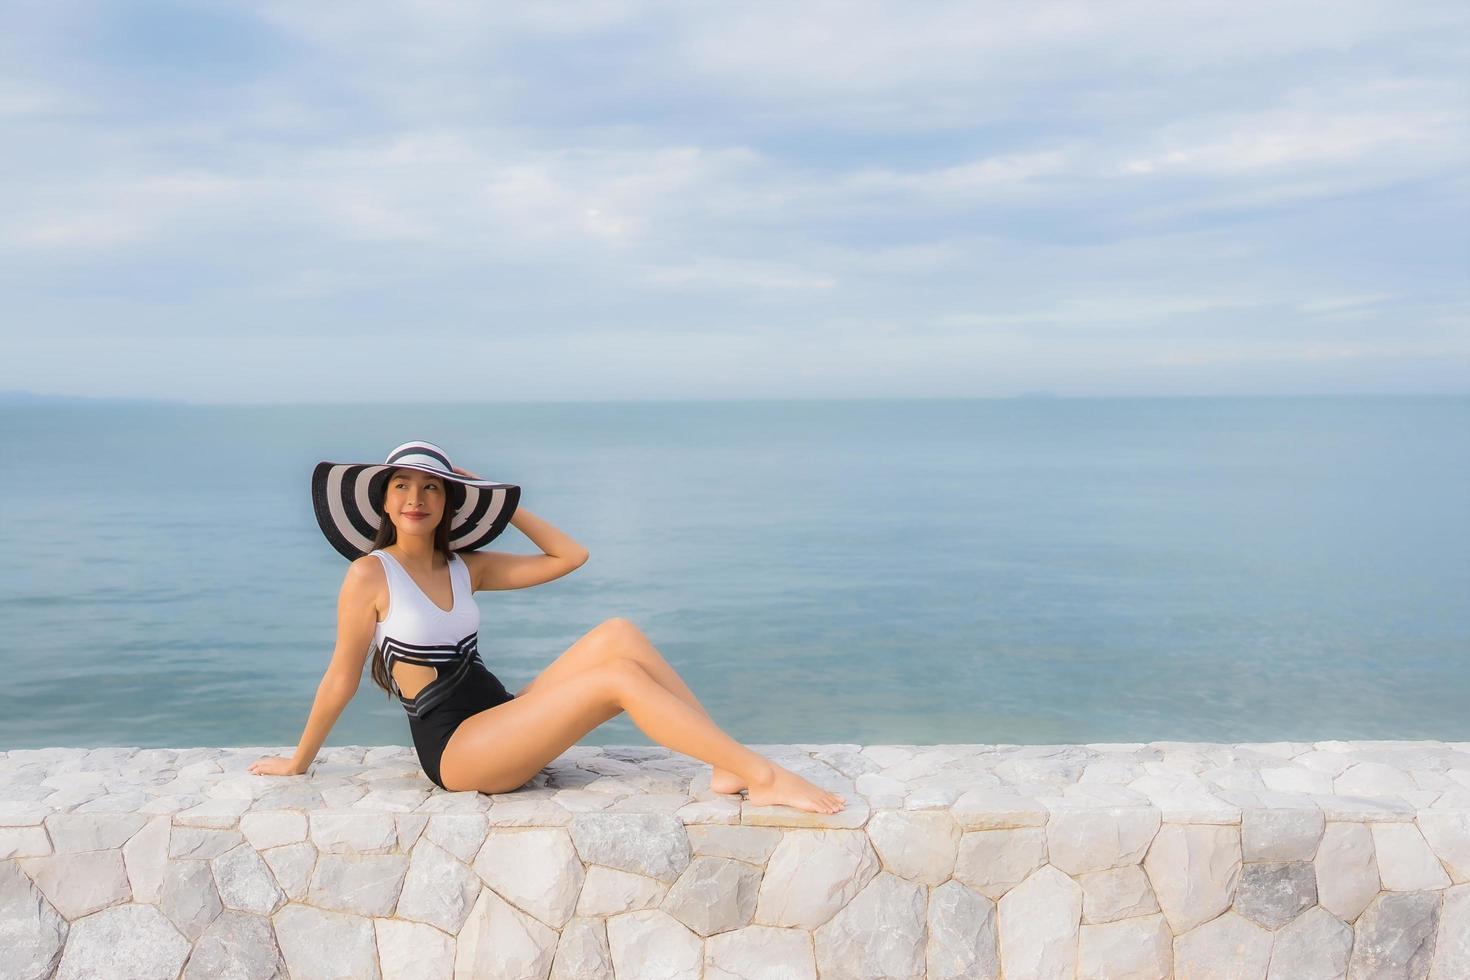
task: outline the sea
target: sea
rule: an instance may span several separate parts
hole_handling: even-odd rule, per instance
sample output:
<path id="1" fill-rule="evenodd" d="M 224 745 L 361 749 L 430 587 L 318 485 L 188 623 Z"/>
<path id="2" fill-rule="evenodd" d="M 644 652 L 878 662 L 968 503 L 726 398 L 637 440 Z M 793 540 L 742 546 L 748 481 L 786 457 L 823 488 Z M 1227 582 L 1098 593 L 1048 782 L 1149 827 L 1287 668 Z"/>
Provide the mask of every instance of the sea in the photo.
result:
<path id="1" fill-rule="evenodd" d="M 295 746 L 335 643 L 337 598 L 347 566 L 315 524 L 308 483 L 316 462 L 380 462 L 395 445 L 420 438 L 441 445 L 461 468 L 522 487 L 521 505 L 586 546 L 591 559 L 572 574 L 531 589 L 479 592 L 481 659 L 515 692 L 586 632 L 610 616 L 632 619 L 678 671 L 719 726 L 743 743 L 1035 743 L 1470 738 L 1470 397 L 1317 397 L 473 403 L 233 406 L 93 401 L 0 405 L 0 746 Z M 412 744 L 403 708 L 366 677 L 326 744 Z M 653 745 L 625 712 L 586 735 L 584 744 Z M 534 555 L 537 545 L 511 526 L 488 549 Z"/>

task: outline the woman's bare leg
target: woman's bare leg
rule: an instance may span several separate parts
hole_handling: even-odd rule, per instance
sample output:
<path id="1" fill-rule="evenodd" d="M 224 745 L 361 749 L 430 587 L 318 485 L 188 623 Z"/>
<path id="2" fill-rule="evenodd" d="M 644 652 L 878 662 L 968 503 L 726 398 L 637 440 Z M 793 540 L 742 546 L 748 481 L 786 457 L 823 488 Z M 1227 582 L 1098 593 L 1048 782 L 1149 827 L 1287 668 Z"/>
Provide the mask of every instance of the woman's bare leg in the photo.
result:
<path id="1" fill-rule="evenodd" d="M 645 668 L 653 678 L 676 696 L 708 718 L 709 713 L 673 667 L 642 631 L 628 620 L 620 618 L 612 622 L 620 623 L 622 655 L 629 656 Z M 735 794 L 747 787 L 748 782 L 735 772 L 713 765 L 709 787 L 716 793 Z"/>
<path id="2" fill-rule="evenodd" d="M 719 729 L 708 716 L 686 703 L 654 679 L 640 663 L 629 659 L 619 659 L 609 666 L 621 671 L 619 690 L 621 705 L 645 734 L 660 744 L 734 773 L 748 785 L 750 802 L 763 805 L 787 805 L 814 812 L 838 812 L 846 801 L 841 795 L 826 791 L 747 748 Z"/>
<path id="3" fill-rule="evenodd" d="M 449 789 L 476 788 L 483 792 L 506 792 L 521 785 L 593 727 L 624 709 L 650 740 L 734 773 L 748 782 L 752 804 L 787 805 L 812 812 L 837 812 L 846 801 L 842 796 L 825 791 L 745 747 L 724 733 L 707 717 L 660 684 L 636 660 L 617 658 L 559 683 L 536 684 L 519 697 L 466 719 L 452 735 L 441 762 L 441 777 Z"/>
<path id="4" fill-rule="evenodd" d="M 708 712 L 683 680 L 636 624 L 623 617 L 614 617 L 599 624 L 574 643 L 516 696 L 521 696 L 533 686 L 546 682 L 554 683 L 620 656 L 630 657 L 640 663 L 656 681 L 709 719 Z M 742 776 L 715 765 L 711 774 L 710 787 L 714 792 L 730 794 L 737 793 L 748 785 Z"/>

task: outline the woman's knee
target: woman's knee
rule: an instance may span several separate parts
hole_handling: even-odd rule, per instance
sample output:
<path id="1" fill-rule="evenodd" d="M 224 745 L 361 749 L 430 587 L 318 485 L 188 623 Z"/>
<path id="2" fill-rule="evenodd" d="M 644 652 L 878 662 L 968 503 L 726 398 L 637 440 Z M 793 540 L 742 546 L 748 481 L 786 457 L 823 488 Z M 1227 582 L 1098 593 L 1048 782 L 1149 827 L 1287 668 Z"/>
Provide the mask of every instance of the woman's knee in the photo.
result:
<path id="1" fill-rule="evenodd" d="M 592 631 L 600 657 L 606 661 L 621 655 L 625 651 L 638 648 L 647 643 L 640 629 L 630 620 L 623 617 L 613 617 L 600 623 Z"/>
<path id="2" fill-rule="evenodd" d="M 653 679 L 651 674 L 634 658 L 623 656 L 613 656 L 596 668 L 598 676 L 609 696 L 620 703 L 631 687 Z"/>
<path id="3" fill-rule="evenodd" d="M 643 637 L 642 631 L 629 618 L 619 616 L 607 619 L 598 625 L 597 630 L 602 637 L 611 641 L 623 641 Z"/>

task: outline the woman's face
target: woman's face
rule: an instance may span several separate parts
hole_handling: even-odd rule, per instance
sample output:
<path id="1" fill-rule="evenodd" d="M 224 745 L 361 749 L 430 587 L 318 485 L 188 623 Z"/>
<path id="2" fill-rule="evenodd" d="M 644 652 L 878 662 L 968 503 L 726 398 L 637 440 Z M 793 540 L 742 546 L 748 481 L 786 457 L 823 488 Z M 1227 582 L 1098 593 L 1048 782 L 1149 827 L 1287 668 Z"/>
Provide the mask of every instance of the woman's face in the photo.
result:
<path id="1" fill-rule="evenodd" d="M 391 476 L 386 487 L 383 512 L 393 521 L 399 535 L 425 535 L 432 538 L 447 506 L 447 493 L 444 481 L 432 475 L 415 470 L 400 469 Z"/>

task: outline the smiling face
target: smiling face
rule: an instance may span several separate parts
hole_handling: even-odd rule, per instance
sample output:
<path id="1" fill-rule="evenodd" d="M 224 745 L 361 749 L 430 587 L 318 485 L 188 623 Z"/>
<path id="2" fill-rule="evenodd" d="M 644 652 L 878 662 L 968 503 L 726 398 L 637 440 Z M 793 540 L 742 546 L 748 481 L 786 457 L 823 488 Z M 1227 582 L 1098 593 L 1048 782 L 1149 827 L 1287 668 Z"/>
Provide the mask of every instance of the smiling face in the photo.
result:
<path id="1" fill-rule="evenodd" d="M 399 535 L 423 535 L 432 538 L 448 506 L 447 491 L 444 481 L 429 473 L 403 468 L 394 472 L 385 488 L 384 513 L 394 524 Z"/>

